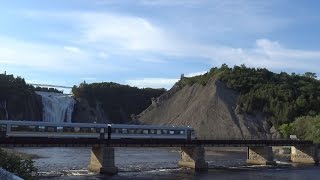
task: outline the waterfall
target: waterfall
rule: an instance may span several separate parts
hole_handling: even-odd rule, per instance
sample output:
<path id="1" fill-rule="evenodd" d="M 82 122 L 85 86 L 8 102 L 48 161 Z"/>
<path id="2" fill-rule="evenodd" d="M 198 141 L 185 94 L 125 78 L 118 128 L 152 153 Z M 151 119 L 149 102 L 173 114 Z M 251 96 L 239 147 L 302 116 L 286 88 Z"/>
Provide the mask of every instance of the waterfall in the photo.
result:
<path id="1" fill-rule="evenodd" d="M 46 122 L 71 122 L 72 114 L 75 102 L 71 95 L 62 94 L 60 93 L 46 92 L 36 91 L 36 94 L 40 95 L 42 97 L 43 111 L 43 121 Z"/>

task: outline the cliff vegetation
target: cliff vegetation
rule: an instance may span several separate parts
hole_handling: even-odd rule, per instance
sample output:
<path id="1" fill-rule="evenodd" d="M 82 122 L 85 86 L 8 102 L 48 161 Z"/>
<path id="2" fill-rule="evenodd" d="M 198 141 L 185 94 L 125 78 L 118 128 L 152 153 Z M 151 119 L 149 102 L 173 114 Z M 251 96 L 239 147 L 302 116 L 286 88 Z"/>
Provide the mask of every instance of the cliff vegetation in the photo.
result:
<path id="1" fill-rule="evenodd" d="M 166 91 L 163 89 L 156 89 L 148 88 L 140 89 L 136 87 L 131 87 L 127 85 L 122 85 L 115 83 L 111 82 L 107 82 L 97 83 L 88 84 L 84 82 L 79 85 L 79 87 L 75 86 L 73 87 L 72 92 L 75 97 L 78 98 L 86 99 L 91 107 L 96 107 L 98 102 L 104 112 L 109 120 L 114 123 L 123 123 L 127 122 L 131 119 L 131 115 L 139 113 L 148 107 L 151 103 L 151 98 L 155 98 L 159 96 Z"/>
<path id="2" fill-rule="evenodd" d="M 35 94 L 33 86 L 26 84 L 25 80 L 19 76 L 15 77 L 12 75 L 8 75 L 5 73 L 0 74 L 0 119 L 11 119 L 36 120 L 40 120 L 42 116 L 42 108 L 41 99 Z"/>
<path id="3" fill-rule="evenodd" d="M 313 140 L 320 142 L 318 138 L 320 134 L 319 124 L 320 104 L 320 82 L 317 78 L 316 74 L 311 72 L 307 72 L 303 74 L 289 74 L 285 72 L 277 73 L 272 72 L 264 68 L 249 68 L 244 65 L 238 66 L 231 68 L 224 64 L 219 68 L 214 67 L 210 71 L 203 75 L 187 78 L 189 77 L 182 77 L 178 84 L 180 86 L 190 86 L 196 83 L 205 86 L 210 78 L 215 77 L 226 84 L 227 87 L 240 92 L 240 96 L 238 102 L 237 112 L 250 114 L 258 111 L 266 114 L 269 122 L 279 128 L 284 137 L 289 137 L 290 134 L 297 134 L 299 138 Z"/>

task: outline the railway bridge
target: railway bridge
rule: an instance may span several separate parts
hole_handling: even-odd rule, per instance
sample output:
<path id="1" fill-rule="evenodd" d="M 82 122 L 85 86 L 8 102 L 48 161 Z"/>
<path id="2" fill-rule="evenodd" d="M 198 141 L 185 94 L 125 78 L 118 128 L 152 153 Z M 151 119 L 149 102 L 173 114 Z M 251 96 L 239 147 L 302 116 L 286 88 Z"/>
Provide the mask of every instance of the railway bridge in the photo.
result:
<path id="1" fill-rule="evenodd" d="M 191 140 L 191 141 L 175 139 L 103 139 L 81 138 L 61 138 L 39 137 L 2 137 L 0 140 L 0 147 L 92 147 L 90 163 L 88 167 L 90 171 L 106 174 L 115 174 L 119 171 L 115 164 L 114 147 L 181 147 L 181 158 L 178 164 L 182 167 L 187 167 L 197 170 L 195 171 L 207 170 L 208 166 L 205 160 L 205 147 L 247 147 L 247 164 L 268 165 L 276 164 L 273 158 L 272 146 L 291 146 L 291 161 L 295 163 L 317 164 L 319 162 L 317 150 L 318 148 L 312 141 L 294 140 L 279 140 L 243 139 L 232 139 L 198 140 Z"/>

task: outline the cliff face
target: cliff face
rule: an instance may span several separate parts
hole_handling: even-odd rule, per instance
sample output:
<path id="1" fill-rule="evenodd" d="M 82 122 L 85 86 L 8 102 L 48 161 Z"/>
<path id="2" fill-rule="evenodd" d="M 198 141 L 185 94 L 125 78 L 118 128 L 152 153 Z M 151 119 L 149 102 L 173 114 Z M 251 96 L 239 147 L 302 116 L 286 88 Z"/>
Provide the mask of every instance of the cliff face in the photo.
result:
<path id="1" fill-rule="evenodd" d="M 110 123 L 110 122 L 101 107 L 101 103 L 97 102 L 95 107 L 91 107 L 86 99 L 82 98 L 77 98 L 76 101 L 76 105 L 75 103 L 74 110 L 72 116 L 72 122 L 77 123 L 95 123 L 93 122 L 100 123 Z"/>
<path id="2" fill-rule="evenodd" d="M 166 91 L 163 89 L 154 89 L 148 88 L 140 89 L 135 87 L 131 87 L 127 85 L 123 85 L 111 82 L 104 82 L 100 83 L 95 83 L 89 84 L 83 83 L 78 87 L 74 86 L 72 91 L 77 101 L 74 111 L 73 118 L 73 122 L 99 122 L 106 123 L 104 122 L 116 123 L 128 123 L 132 118 L 134 114 L 139 114 L 151 104 L 151 98 L 158 97 Z"/>
<path id="3" fill-rule="evenodd" d="M 16 94 L 7 96 L 5 99 L 1 100 L 0 115 L 0 119 L 19 120 L 40 121 L 42 120 L 42 103 L 41 96 L 31 92 L 27 94 Z"/>
<path id="4" fill-rule="evenodd" d="M 159 97 L 144 111 L 138 116 L 138 120 L 142 123 L 147 124 L 170 125 L 191 125 L 196 131 L 199 139 L 209 139 L 244 138 L 269 138 L 273 135 L 269 132 L 271 128 L 267 122 L 266 118 L 263 114 L 258 112 L 250 115 L 236 113 L 237 101 L 240 95 L 239 93 L 228 88 L 220 81 L 212 77 L 205 86 L 198 84 L 194 84 L 191 86 L 180 87 L 176 85 L 170 90 Z"/>

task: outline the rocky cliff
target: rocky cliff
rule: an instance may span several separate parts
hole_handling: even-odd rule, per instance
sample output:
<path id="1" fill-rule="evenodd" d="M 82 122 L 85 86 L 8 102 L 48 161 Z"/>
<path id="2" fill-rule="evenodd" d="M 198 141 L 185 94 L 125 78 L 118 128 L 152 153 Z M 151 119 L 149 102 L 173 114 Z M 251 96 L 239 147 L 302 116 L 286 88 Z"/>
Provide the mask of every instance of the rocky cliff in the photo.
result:
<path id="1" fill-rule="evenodd" d="M 80 87 L 74 86 L 72 91 L 77 101 L 75 107 L 72 120 L 74 122 L 80 122 L 123 123 L 127 123 L 130 121 L 133 114 L 139 114 L 151 104 L 151 98 L 158 97 L 166 91 L 163 89 L 154 89 L 148 88 L 140 89 L 136 87 L 131 87 L 127 85 L 123 85 L 111 82 L 103 82 L 101 83 L 95 83 L 89 84 L 83 83 L 78 86 Z"/>
<path id="2" fill-rule="evenodd" d="M 101 103 L 99 102 L 95 102 L 95 107 L 91 107 L 88 102 L 85 98 L 76 98 L 76 102 L 72 116 L 72 122 L 77 123 L 95 123 L 93 122 L 100 123 L 111 123 L 109 119 L 105 114 L 101 106 Z"/>
<path id="3" fill-rule="evenodd" d="M 6 97 L 1 100 L 0 115 L 0 119 L 19 120 L 41 121 L 42 119 L 42 104 L 41 97 L 33 92 L 30 92 L 26 94 L 13 94 Z"/>
<path id="4" fill-rule="evenodd" d="M 166 92 L 158 98 L 154 100 L 150 106 L 137 117 L 139 121 L 144 124 L 173 125 L 191 125 L 196 131 L 199 139 L 213 139 L 236 138 L 246 139 L 253 138 L 271 138 L 276 131 L 268 123 L 264 114 L 257 112 L 253 113 L 250 115 L 237 113 L 237 102 L 240 95 L 239 93 L 226 87 L 224 84 L 215 78 L 211 78 L 206 85 L 197 84 L 189 85 L 182 87 L 176 84 L 173 88 Z"/>

